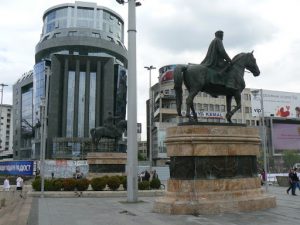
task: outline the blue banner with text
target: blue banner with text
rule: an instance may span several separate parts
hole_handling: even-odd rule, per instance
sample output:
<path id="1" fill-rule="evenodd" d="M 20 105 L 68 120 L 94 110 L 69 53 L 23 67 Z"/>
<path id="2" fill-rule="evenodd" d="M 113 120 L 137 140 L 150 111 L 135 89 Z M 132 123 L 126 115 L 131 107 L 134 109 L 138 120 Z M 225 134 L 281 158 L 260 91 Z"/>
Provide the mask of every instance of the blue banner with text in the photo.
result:
<path id="1" fill-rule="evenodd" d="M 34 161 L 2 161 L 4 162 L 0 162 L 0 174 L 5 175 L 22 175 L 29 176 L 33 175 L 33 173 Z"/>

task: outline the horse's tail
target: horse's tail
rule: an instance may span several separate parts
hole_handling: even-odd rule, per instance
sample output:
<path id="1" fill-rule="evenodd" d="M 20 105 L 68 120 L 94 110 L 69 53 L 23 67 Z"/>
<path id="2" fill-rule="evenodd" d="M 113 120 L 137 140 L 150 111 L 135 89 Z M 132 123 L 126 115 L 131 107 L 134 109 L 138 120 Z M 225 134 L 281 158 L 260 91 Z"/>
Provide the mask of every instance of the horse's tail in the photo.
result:
<path id="1" fill-rule="evenodd" d="M 182 93 L 183 73 L 187 68 L 187 66 L 185 65 L 177 65 L 174 70 L 173 76 L 174 78 L 174 87 L 176 98 L 177 115 L 182 116 L 181 112 L 182 98 Z"/>

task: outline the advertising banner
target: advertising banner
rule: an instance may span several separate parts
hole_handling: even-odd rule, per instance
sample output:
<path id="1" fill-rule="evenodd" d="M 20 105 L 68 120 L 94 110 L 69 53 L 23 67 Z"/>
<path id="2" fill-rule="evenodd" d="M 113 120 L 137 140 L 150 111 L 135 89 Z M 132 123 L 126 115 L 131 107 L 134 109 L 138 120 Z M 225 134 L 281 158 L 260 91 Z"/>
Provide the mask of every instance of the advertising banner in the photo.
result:
<path id="1" fill-rule="evenodd" d="M 161 67 L 159 70 L 159 78 L 161 83 L 163 83 L 169 81 L 173 81 L 173 72 L 176 66 L 177 65 L 166 65 L 168 66 Z"/>
<path id="2" fill-rule="evenodd" d="M 79 171 L 79 172 L 83 174 L 84 178 L 88 173 L 89 169 L 88 163 L 87 165 L 87 160 L 45 160 L 45 177 L 48 178 L 52 177 L 57 178 L 69 178 L 74 177 L 74 174 Z"/>
<path id="3" fill-rule="evenodd" d="M 278 91 L 262 90 L 262 98 L 264 110 L 264 116 L 268 117 L 271 116 L 282 118 L 300 118 L 300 93 L 284 92 Z M 262 111 L 261 106 L 261 90 L 251 90 L 251 98 L 252 112 L 252 116 L 260 117 Z"/>
<path id="4" fill-rule="evenodd" d="M 28 176 L 32 176 L 33 174 L 34 161 L 2 161 L 4 162 L 0 162 L 0 174 L 5 175 L 15 175 Z"/>

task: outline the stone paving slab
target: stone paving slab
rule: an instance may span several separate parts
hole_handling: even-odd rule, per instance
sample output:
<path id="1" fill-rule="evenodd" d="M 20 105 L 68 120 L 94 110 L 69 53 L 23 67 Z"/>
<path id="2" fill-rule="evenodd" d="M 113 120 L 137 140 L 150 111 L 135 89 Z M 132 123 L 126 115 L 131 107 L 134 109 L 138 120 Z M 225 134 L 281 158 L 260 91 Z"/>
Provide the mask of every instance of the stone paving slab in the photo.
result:
<path id="1" fill-rule="evenodd" d="M 245 225 L 249 224 L 254 225 L 294 225 L 299 224 L 300 218 L 300 196 L 294 196 L 286 194 L 286 188 L 278 187 L 269 187 L 270 194 L 275 195 L 277 199 L 277 208 L 247 213 L 236 212 L 238 213 L 211 215 L 169 215 L 153 213 L 153 203 L 156 197 L 139 197 L 139 203 L 126 203 L 126 197 L 84 198 L 36 198 L 31 209 L 35 209 L 35 212 L 31 214 L 30 220 L 28 224 L 33 225 L 108 225 L 159 225 L 194 225 L 198 224 L 205 225 Z"/>

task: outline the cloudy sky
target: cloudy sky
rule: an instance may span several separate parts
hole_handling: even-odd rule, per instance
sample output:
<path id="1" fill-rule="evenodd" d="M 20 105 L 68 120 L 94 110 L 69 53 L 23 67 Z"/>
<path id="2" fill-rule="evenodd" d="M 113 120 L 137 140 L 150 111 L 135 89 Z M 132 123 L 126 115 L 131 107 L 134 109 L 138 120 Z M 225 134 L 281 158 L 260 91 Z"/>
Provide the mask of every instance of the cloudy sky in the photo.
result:
<path id="1" fill-rule="evenodd" d="M 197 63 L 201 62 L 205 55 L 210 42 L 214 37 L 214 31 L 222 29 L 225 33 L 223 42 L 227 52 L 231 58 L 241 52 L 249 52 L 253 50 L 262 74 L 254 78 L 251 74 L 245 73 L 246 86 L 250 88 L 260 88 L 264 89 L 294 92 L 300 92 L 300 32 L 298 24 L 300 20 L 300 1 L 296 0 L 204 0 L 141 0 L 142 6 L 137 8 L 137 55 L 138 99 L 138 122 L 143 122 L 143 139 L 145 139 L 145 102 L 148 97 L 149 79 L 149 72 L 143 67 L 152 65 L 158 68 L 168 64 Z M 0 0 L 0 79 L 0 83 L 9 84 L 4 90 L 3 104 L 12 104 L 12 86 L 23 73 L 32 69 L 34 64 L 35 45 L 39 42 L 42 26 L 42 16 L 45 10 L 54 5 L 64 3 L 74 3 L 74 1 L 62 0 Z M 100 5 L 110 8 L 122 16 L 127 26 L 127 5 L 121 6 L 114 0 L 90 0 Z M 152 75 L 152 84 L 157 83 L 158 70 L 153 70 Z M 127 47 L 127 31 L 125 43 Z"/>

